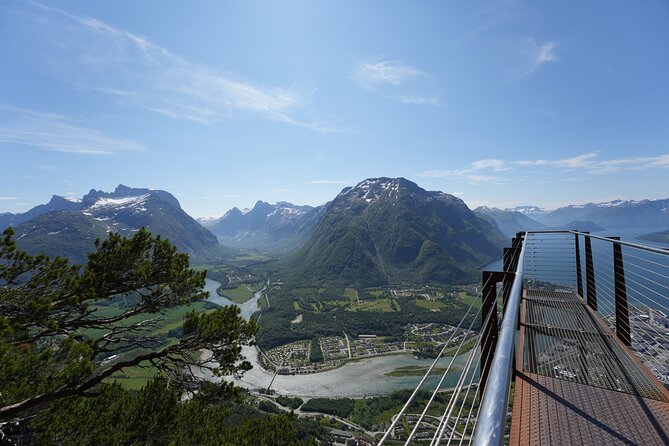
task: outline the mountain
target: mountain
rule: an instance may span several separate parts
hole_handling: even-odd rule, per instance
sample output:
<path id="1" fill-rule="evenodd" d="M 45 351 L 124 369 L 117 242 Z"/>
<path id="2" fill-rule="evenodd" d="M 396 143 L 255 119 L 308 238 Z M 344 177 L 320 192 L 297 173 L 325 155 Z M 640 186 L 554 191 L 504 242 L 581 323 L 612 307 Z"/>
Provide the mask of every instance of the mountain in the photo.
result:
<path id="1" fill-rule="evenodd" d="M 474 213 L 484 218 L 489 218 L 493 220 L 502 233 L 508 237 L 515 237 L 517 232 L 531 230 L 540 230 L 549 229 L 548 226 L 531 218 L 524 213 L 516 210 L 505 210 L 492 207 L 481 206 L 474 209 Z"/>
<path id="2" fill-rule="evenodd" d="M 574 220 L 564 225 L 561 229 L 574 230 L 584 232 L 596 232 L 603 231 L 607 228 L 603 228 L 592 221 L 588 221 Z"/>
<path id="3" fill-rule="evenodd" d="M 81 206 L 81 200 L 77 198 L 67 198 L 55 195 L 54 194 L 48 203 L 37 206 L 24 213 L 13 214 L 11 213 L 6 213 L 0 214 L 0 228 L 4 229 L 8 226 L 15 226 L 41 215 L 52 211 L 61 210 L 78 210 Z"/>
<path id="4" fill-rule="evenodd" d="M 664 231 L 656 232 L 653 233 L 641 235 L 637 237 L 637 239 L 668 244 L 669 244 L 669 230 Z"/>
<path id="5" fill-rule="evenodd" d="M 481 278 L 477 268 L 499 257 L 504 237 L 494 225 L 476 216 L 460 199 L 442 192 L 428 192 L 414 183 L 403 178 L 373 178 L 361 182 L 354 187 L 345 188 L 333 201 L 326 205 L 322 216 L 309 237 L 284 263 L 288 280 L 364 286 L 372 286 L 397 283 L 471 283 Z"/>
<path id="6" fill-rule="evenodd" d="M 669 199 L 655 200 L 627 201 L 617 200 L 601 203 L 590 203 L 582 205 L 571 205 L 548 212 L 539 214 L 530 214 L 531 217 L 545 224 L 558 227 L 566 227 L 571 221 L 588 221 L 605 228 L 628 228 L 669 226 Z"/>
<path id="7" fill-rule="evenodd" d="M 252 209 L 241 210 L 235 207 L 209 226 L 210 231 L 217 235 L 220 242 L 224 245 L 239 248 L 261 249 L 267 251 L 286 251 L 304 241 L 322 214 L 323 207 L 300 206 L 285 202 L 280 202 L 272 204 L 259 200 Z"/>
<path id="8" fill-rule="evenodd" d="M 220 258 L 221 248 L 215 236 L 182 210 L 177 199 L 167 192 L 158 190 L 131 188 L 120 184 L 113 192 L 109 193 L 93 189 L 80 200 L 65 199 L 56 196 L 46 205 L 40 205 L 14 219 L 19 222 L 15 228 L 17 244 L 22 248 L 32 253 L 42 253 L 54 256 L 67 257 L 77 262 L 86 261 L 86 254 L 94 249 L 93 243 L 96 238 L 105 238 L 108 231 L 114 231 L 126 236 L 130 236 L 144 226 L 153 234 L 170 240 L 179 251 L 187 253 L 196 261 L 210 261 Z M 31 219 L 25 220 L 25 215 L 32 215 Z"/>

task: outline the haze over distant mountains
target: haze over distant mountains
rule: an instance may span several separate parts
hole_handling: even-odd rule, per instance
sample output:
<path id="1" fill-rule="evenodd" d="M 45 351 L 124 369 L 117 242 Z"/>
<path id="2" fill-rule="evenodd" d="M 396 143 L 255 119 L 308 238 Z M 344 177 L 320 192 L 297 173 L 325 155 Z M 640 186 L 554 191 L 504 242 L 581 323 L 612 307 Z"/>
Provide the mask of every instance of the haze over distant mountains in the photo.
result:
<path id="1" fill-rule="evenodd" d="M 617 200 L 601 203 L 590 203 L 582 205 L 570 205 L 550 211 L 536 206 L 522 206 L 504 209 L 485 207 L 476 208 L 475 212 L 494 220 L 505 235 L 510 236 L 521 230 L 562 229 L 573 229 L 594 232 L 612 228 L 624 228 L 669 227 L 669 199 L 654 200 L 628 201 Z"/>
<path id="2" fill-rule="evenodd" d="M 280 202 L 272 204 L 259 200 L 252 209 L 241 210 L 235 207 L 227 212 L 220 218 L 210 220 L 204 223 L 205 227 L 215 234 L 223 245 L 239 248 L 261 249 L 272 252 L 284 252 L 304 241 L 319 219 L 325 207 L 300 206 L 285 202 Z"/>
<path id="3" fill-rule="evenodd" d="M 194 260 L 205 261 L 215 260 L 221 258 L 221 248 L 213 234 L 199 224 L 182 209 L 177 199 L 167 192 L 159 190 L 140 189 L 119 185 L 114 192 L 108 193 L 93 189 L 80 199 L 75 199 L 53 196 L 49 203 L 38 206 L 22 214 L 0 214 L 0 226 L 5 227 L 9 225 L 15 226 L 15 238 L 20 247 L 32 253 L 42 253 L 52 256 L 66 257 L 76 262 L 85 262 L 87 252 L 93 251 L 95 238 L 106 238 L 107 232 L 113 231 L 129 236 L 144 226 L 154 234 L 170 240 L 179 250 L 192 256 Z"/>

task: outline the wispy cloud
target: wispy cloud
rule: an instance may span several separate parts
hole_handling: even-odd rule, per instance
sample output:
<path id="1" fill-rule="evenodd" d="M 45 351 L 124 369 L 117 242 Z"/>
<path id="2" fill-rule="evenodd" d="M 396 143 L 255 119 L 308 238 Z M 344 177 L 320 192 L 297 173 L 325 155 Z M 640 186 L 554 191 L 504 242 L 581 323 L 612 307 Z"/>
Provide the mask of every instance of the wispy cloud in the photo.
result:
<path id="1" fill-rule="evenodd" d="M 513 174 L 513 181 L 535 184 L 545 182 L 553 183 L 557 181 L 577 181 L 577 177 L 564 177 L 565 172 L 577 172 L 598 175 L 607 174 L 624 170 L 643 170 L 655 168 L 669 168 L 669 154 L 647 157 L 633 157 L 613 159 L 601 159 L 598 152 L 591 152 L 572 157 L 556 159 L 512 160 L 490 159 L 484 159 L 471 162 L 468 167 L 460 169 L 427 170 L 417 175 L 421 177 L 463 179 L 472 183 L 494 183 L 501 184 L 512 180 L 505 174 Z M 560 179 L 545 177 L 549 174 L 556 172 L 560 173 Z M 524 176 L 518 176 L 520 172 Z"/>
<path id="2" fill-rule="evenodd" d="M 378 93 L 385 97 L 405 104 L 420 105 L 439 107 L 441 103 L 437 96 L 430 93 L 430 86 L 431 76 L 419 69 L 400 61 L 392 61 L 381 57 L 372 60 L 360 63 L 355 68 L 351 79 L 364 89 Z"/>
<path id="3" fill-rule="evenodd" d="M 591 152 L 569 158 L 548 160 L 549 159 L 523 160 L 513 162 L 520 166 L 545 166 L 554 167 L 566 170 L 583 170 L 598 174 L 604 174 L 624 170 L 643 170 L 653 168 L 669 168 L 669 154 L 649 157 L 632 157 L 613 159 L 600 159 L 598 152 Z"/>
<path id="4" fill-rule="evenodd" d="M 508 170 L 509 168 L 504 160 L 496 159 L 482 159 L 484 160 L 479 160 L 471 163 L 473 170 L 479 170 L 489 168 L 495 171 L 501 171 Z"/>
<path id="5" fill-rule="evenodd" d="M 123 103 L 159 113 L 176 119 L 208 123 L 217 122 L 233 116 L 255 116 L 324 133 L 336 131 L 328 126 L 299 119 L 294 113 L 313 92 L 292 88 L 268 87 L 256 85 L 200 63 L 188 60 L 142 37 L 92 18 L 75 15 L 55 8 L 33 3 L 40 14 L 40 20 L 47 19 L 47 25 L 39 28 L 53 33 L 50 48 L 54 53 L 57 67 L 62 73 L 65 80 L 72 82 L 78 87 L 95 91 L 115 97 Z"/>
<path id="6" fill-rule="evenodd" d="M 6 143 L 26 145 L 52 151 L 92 155 L 107 155 L 119 152 L 145 150 L 144 146 L 133 141 L 110 137 L 97 130 L 82 126 L 72 118 L 57 114 L 40 112 L 12 107 L 0 107 L 0 143 Z M 57 170 L 52 166 L 38 166 L 44 170 Z"/>
<path id="7" fill-rule="evenodd" d="M 408 96 L 404 95 L 401 95 L 393 98 L 405 104 L 428 105 L 436 107 L 440 107 L 442 105 L 439 99 L 435 97 Z"/>
<path id="8" fill-rule="evenodd" d="M 388 84 L 397 86 L 409 80 L 424 76 L 423 72 L 400 61 L 389 61 L 381 59 L 360 63 L 357 67 L 353 76 L 353 80 L 365 88 L 372 89 L 381 84 Z"/>
<path id="9" fill-rule="evenodd" d="M 497 175 L 493 175 L 478 173 L 476 169 L 470 168 L 472 169 L 440 169 L 424 171 L 417 174 L 418 177 L 433 178 L 443 178 L 455 180 L 463 180 L 468 182 L 471 184 L 490 183 L 501 184 L 506 182 L 505 178 Z"/>
<path id="10" fill-rule="evenodd" d="M 540 42 L 533 38 L 525 38 L 520 40 L 519 47 L 520 47 L 521 57 L 517 67 L 514 67 L 515 77 L 520 78 L 527 76 L 533 73 L 543 66 L 551 63 L 555 63 L 560 60 L 557 53 L 558 43 L 549 40 Z"/>
<path id="11" fill-rule="evenodd" d="M 350 181 L 344 180 L 332 180 L 322 179 L 320 180 L 313 180 L 308 183 L 311 184 L 346 184 L 350 183 Z"/>
<path id="12" fill-rule="evenodd" d="M 18 200 L 18 197 L 12 196 L 0 196 L 0 201 Z"/>

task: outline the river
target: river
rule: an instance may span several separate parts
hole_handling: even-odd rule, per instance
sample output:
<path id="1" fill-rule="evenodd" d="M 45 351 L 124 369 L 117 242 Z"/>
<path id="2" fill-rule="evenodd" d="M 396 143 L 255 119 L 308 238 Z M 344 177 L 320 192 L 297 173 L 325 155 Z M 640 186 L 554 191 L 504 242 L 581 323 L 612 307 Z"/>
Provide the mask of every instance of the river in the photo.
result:
<path id="1" fill-rule="evenodd" d="M 357 397 L 386 394 L 398 389 L 415 388 L 422 376 L 391 377 L 384 374 L 399 367 L 410 366 L 429 366 L 433 361 L 429 359 L 418 359 L 410 354 L 399 354 L 371 358 L 350 362 L 336 369 L 318 373 L 301 375 L 277 375 L 272 386 L 277 393 L 305 397 Z M 241 379 L 231 379 L 239 386 L 252 389 L 267 388 L 274 374 L 265 370 L 258 364 L 258 354 L 255 347 L 244 347 L 243 353 L 253 366 L 253 369 L 245 373 Z M 209 301 L 222 306 L 233 305 L 240 307 L 242 317 L 248 320 L 257 309 L 257 303 L 263 293 L 257 292 L 252 299 L 243 304 L 236 304 L 224 297 L 218 295 L 216 291 L 221 283 L 206 278 L 205 290 L 210 292 Z M 453 387 L 461 374 L 457 371 L 448 374 L 442 387 Z M 424 385 L 424 389 L 434 389 L 440 376 L 430 376 Z M 469 355 L 465 354 L 455 358 L 455 365 L 461 370 Z M 437 366 L 446 368 L 451 358 L 442 358 Z"/>

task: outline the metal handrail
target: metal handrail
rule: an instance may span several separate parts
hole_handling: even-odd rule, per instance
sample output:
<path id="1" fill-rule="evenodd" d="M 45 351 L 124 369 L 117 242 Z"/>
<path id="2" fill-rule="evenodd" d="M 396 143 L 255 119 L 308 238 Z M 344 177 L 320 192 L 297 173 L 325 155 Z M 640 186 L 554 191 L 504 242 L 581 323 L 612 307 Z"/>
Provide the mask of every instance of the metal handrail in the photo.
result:
<path id="1" fill-rule="evenodd" d="M 557 234 L 561 233 L 578 235 L 591 238 L 610 242 L 613 244 L 617 244 L 663 255 L 669 255 L 669 250 L 648 245 L 629 242 L 622 240 L 617 240 L 606 237 L 591 234 L 574 230 L 538 230 L 534 231 L 527 231 L 527 234 Z"/>
<path id="2" fill-rule="evenodd" d="M 478 446 L 499 445 L 503 444 L 506 425 L 509 392 L 512 375 L 516 329 L 518 323 L 519 311 L 523 281 L 523 266 L 526 243 L 523 243 L 520 253 L 514 279 L 504 313 L 500 334 L 495 350 L 489 374 L 489 378 L 483 398 L 472 444 Z"/>

